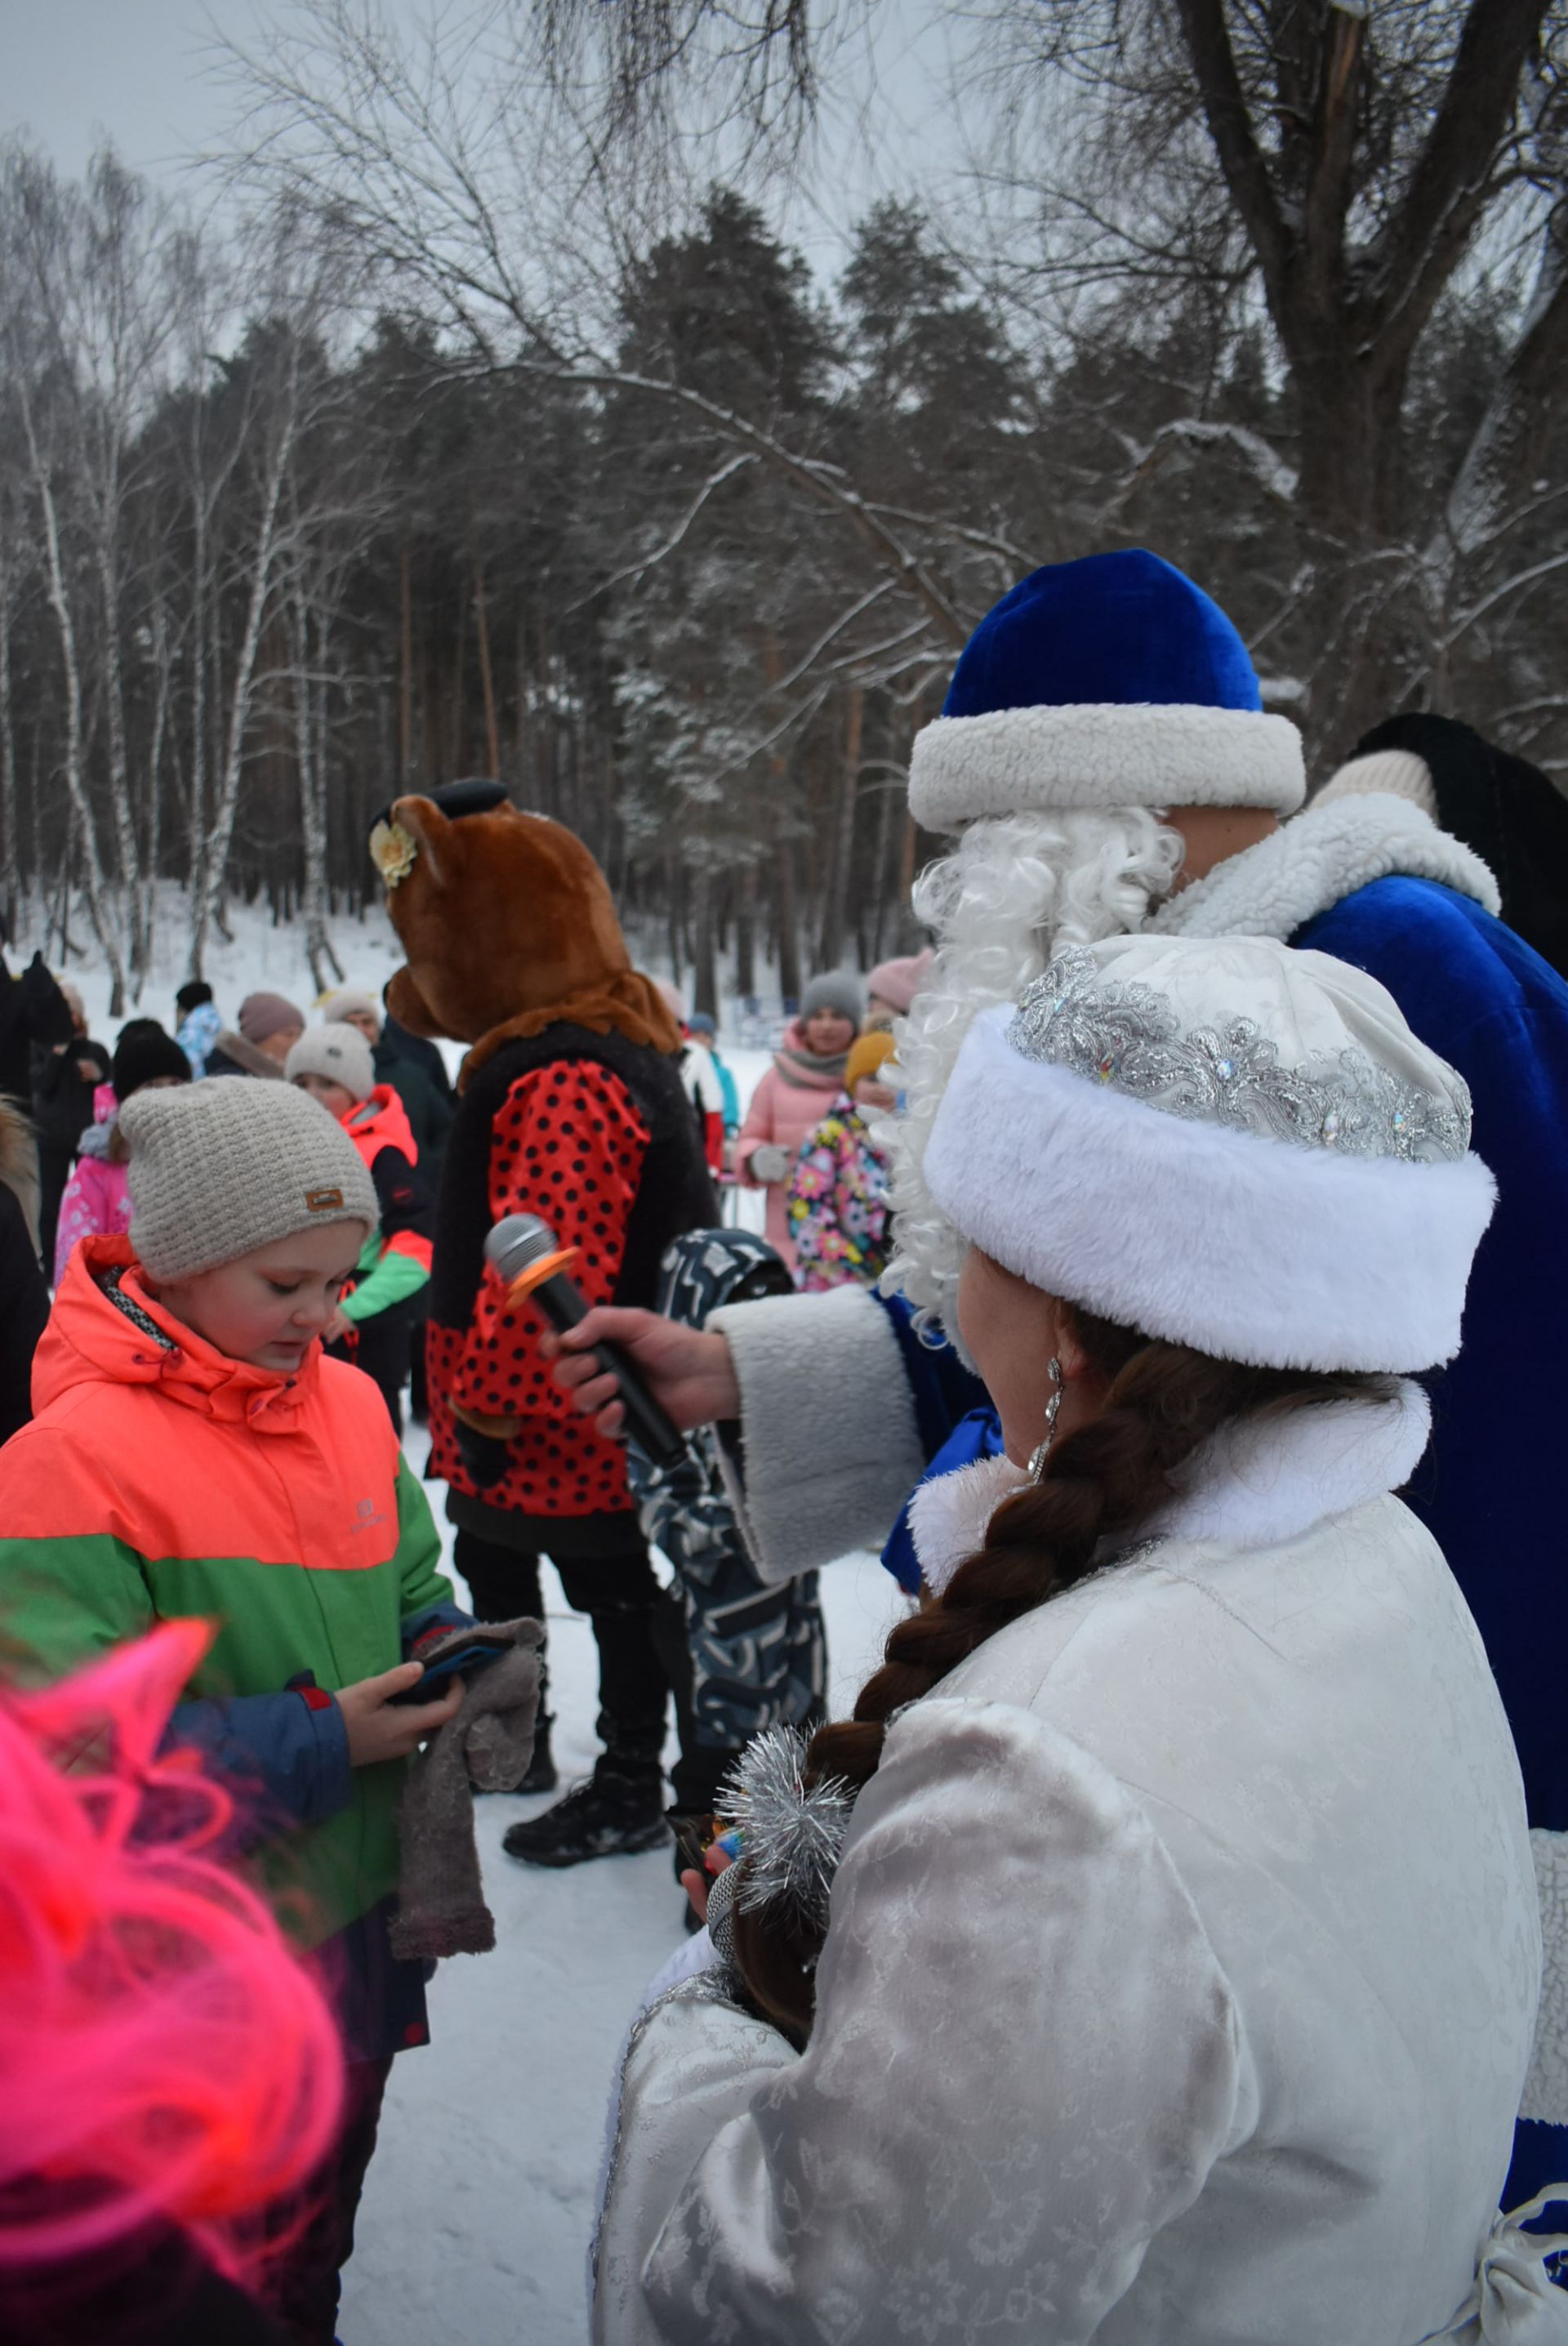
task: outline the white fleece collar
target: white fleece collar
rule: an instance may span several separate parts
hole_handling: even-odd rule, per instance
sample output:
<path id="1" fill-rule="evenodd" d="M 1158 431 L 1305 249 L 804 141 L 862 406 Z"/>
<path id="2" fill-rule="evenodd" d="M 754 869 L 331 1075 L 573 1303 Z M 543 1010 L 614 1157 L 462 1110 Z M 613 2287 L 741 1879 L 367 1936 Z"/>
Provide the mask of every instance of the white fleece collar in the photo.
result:
<path id="1" fill-rule="evenodd" d="M 1144 1526 L 1143 1536 L 1202 1542 L 1237 1551 L 1280 1546 L 1309 1532 L 1318 1523 L 1400 1488 L 1409 1479 L 1427 1445 L 1431 1424 L 1428 1399 L 1419 1384 L 1400 1380 L 1391 1403 L 1353 1400 L 1308 1407 L 1274 1418 L 1238 1421 L 1226 1427 L 1190 1461 L 1181 1475 L 1181 1493 Z M 1028 1484 L 1026 1472 L 1003 1455 L 963 1467 L 922 1484 L 911 1507 L 911 1533 L 926 1586 L 941 1595 L 960 1564 L 977 1550 L 995 1508 Z"/>
<path id="2" fill-rule="evenodd" d="M 1491 871 L 1472 851 L 1437 827 L 1420 808 L 1389 793 L 1374 792 L 1312 806 L 1249 849 L 1224 861 L 1206 876 L 1172 897 L 1143 925 L 1155 933 L 1198 937 L 1262 934 L 1286 943 L 1308 921 L 1376 879 L 1396 875 L 1432 880 L 1471 897 L 1495 915 L 1501 908 L 1500 892 Z"/>

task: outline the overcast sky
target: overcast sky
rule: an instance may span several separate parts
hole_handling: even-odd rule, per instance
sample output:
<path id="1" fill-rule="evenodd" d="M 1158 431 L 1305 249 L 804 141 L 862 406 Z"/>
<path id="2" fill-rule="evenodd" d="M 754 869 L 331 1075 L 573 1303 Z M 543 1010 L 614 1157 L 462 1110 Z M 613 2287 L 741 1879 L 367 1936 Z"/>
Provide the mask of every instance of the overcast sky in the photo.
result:
<path id="1" fill-rule="evenodd" d="M 269 11 L 266 0 L 0 0 L 0 133 L 26 132 L 67 176 L 76 176 L 105 133 L 129 165 L 200 201 L 205 190 L 189 168 L 192 158 L 222 143 L 235 94 L 212 76 L 213 24 L 244 38 Z M 842 254 L 844 228 L 879 192 L 926 180 L 955 143 L 941 115 L 947 46 L 938 0 L 880 0 L 876 21 L 875 93 L 838 90 L 825 128 L 829 144 L 840 150 L 826 169 L 816 168 L 789 210 L 787 230 L 820 268 L 832 270 Z M 376 0 L 390 21 L 412 26 L 429 15 L 432 0 Z"/>
<path id="2" fill-rule="evenodd" d="M 214 23 L 244 37 L 263 12 L 257 0 L 0 0 L 0 130 L 28 132 L 67 174 L 79 174 L 98 138 L 106 132 L 129 165 L 174 183 L 191 156 L 221 138 L 233 95 L 209 77 Z M 395 20 L 414 19 L 418 0 L 381 0 L 385 14 Z"/>

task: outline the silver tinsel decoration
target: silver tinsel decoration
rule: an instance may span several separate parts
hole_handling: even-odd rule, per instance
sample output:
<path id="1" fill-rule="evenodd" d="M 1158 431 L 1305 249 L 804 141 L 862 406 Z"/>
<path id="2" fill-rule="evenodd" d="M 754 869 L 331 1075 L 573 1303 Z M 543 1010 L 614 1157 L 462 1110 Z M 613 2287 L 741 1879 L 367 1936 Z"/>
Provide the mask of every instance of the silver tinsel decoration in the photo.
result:
<path id="1" fill-rule="evenodd" d="M 775 1725 L 755 1736 L 719 1792 L 718 1813 L 741 1829 L 743 1870 L 738 1886 L 738 1902 L 748 1912 L 780 1904 L 794 1910 L 810 1928 L 826 1930 L 830 1892 L 854 1800 L 853 1789 L 842 1779 L 826 1779 L 808 1792 L 803 1786 L 808 1741 L 793 1727 Z"/>

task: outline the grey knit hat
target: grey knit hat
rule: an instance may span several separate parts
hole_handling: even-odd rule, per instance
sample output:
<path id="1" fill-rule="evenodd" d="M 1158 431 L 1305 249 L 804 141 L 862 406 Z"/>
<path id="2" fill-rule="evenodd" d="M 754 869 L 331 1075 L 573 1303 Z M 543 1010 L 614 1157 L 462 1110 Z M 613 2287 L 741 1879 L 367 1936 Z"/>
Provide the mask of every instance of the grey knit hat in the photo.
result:
<path id="1" fill-rule="evenodd" d="M 130 1238 L 139 1260 L 155 1280 L 188 1278 L 316 1224 L 355 1220 L 373 1229 L 380 1218 L 374 1185 L 352 1140 L 318 1101 L 287 1085 L 215 1081 L 169 1089 L 139 1091 L 120 1112 L 119 1128 L 129 1148 Z"/>
<path id="2" fill-rule="evenodd" d="M 303 1075 L 313 1075 L 342 1086 L 358 1104 L 363 1102 L 374 1088 L 376 1079 L 371 1046 L 361 1031 L 346 1023 L 331 1022 L 307 1031 L 291 1047 L 285 1064 L 285 1076 L 292 1085 Z"/>
<path id="3" fill-rule="evenodd" d="M 845 1017 L 858 1029 L 864 1015 L 864 994 L 860 979 L 850 972 L 830 972 L 815 976 L 808 983 L 801 998 L 799 1015 L 802 1023 L 820 1011 L 831 1010 Z"/>

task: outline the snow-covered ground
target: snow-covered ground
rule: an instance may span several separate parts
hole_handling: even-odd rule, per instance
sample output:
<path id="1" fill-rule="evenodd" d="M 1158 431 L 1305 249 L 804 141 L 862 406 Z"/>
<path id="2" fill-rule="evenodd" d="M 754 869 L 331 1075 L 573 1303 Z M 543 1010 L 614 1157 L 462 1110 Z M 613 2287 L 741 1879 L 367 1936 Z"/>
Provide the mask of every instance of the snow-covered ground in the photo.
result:
<path id="1" fill-rule="evenodd" d="M 623 2033 L 646 1985 L 682 1937 L 683 1903 L 667 1851 L 606 1860 L 559 1873 L 518 1865 L 500 1851 L 505 1826 L 547 1802 L 494 1797 L 475 1803 L 487 1900 L 496 1918 L 498 1945 L 491 1954 L 443 1964 L 431 1990 L 432 2045 L 396 2061 L 346 2283 L 340 2332 L 347 2346 L 581 2346 L 586 2336 L 585 2261 L 610 2078 Z M 860 1555 L 839 1561 L 822 1576 L 834 1707 L 842 1709 L 871 1667 L 902 1598 L 876 1559 Z M 565 1610 L 556 1589 L 548 1614 L 556 1750 L 565 1777 L 587 1771 L 594 1751 L 595 1653 L 586 1621 Z"/>
<path id="2" fill-rule="evenodd" d="M 397 2061 L 361 2211 L 340 2326 L 345 2346 L 581 2346 L 586 2338 L 585 2264 L 607 2095 L 617 2048 L 644 1987 L 682 1938 L 683 1902 L 667 1851 L 608 1860 L 557 1873 L 518 1865 L 501 1851 L 505 1826 L 548 1803 L 492 1797 L 475 1804 L 487 1898 L 496 1917 L 498 1945 L 491 1954 L 443 1964 L 431 1990 L 433 2044 Z M 842 1711 L 874 1662 L 902 1598 L 872 1556 L 849 1556 L 823 1574 L 833 1708 Z M 596 1750 L 596 1652 L 586 1620 L 566 1610 L 552 1576 L 546 1574 L 555 1748 L 565 1783 L 589 1770 Z M 297 934 L 238 908 L 233 914 L 234 944 L 215 945 L 208 965 L 220 1010 L 231 1019 L 244 993 L 265 986 L 313 1015 L 314 991 Z M 380 913 L 336 924 L 335 942 L 349 983 L 379 988 L 402 957 L 390 926 Z M 184 973 L 178 906 L 165 907 L 157 976 L 136 1008 L 173 1025 L 173 994 Z M 76 961 L 66 973 L 82 991 L 94 1035 L 112 1046 L 119 1022 L 107 1018 L 107 979 Z M 725 1046 L 745 1103 L 768 1061 L 766 1051 Z M 730 1203 L 749 1227 L 761 1229 L 761 1195 L 743 1192 Z M 406 1444 L 417 1472 L 429 1444 L 417 1427 Z M 12 963 L 19 967 L 36 941 L 23 933 Z"/>

